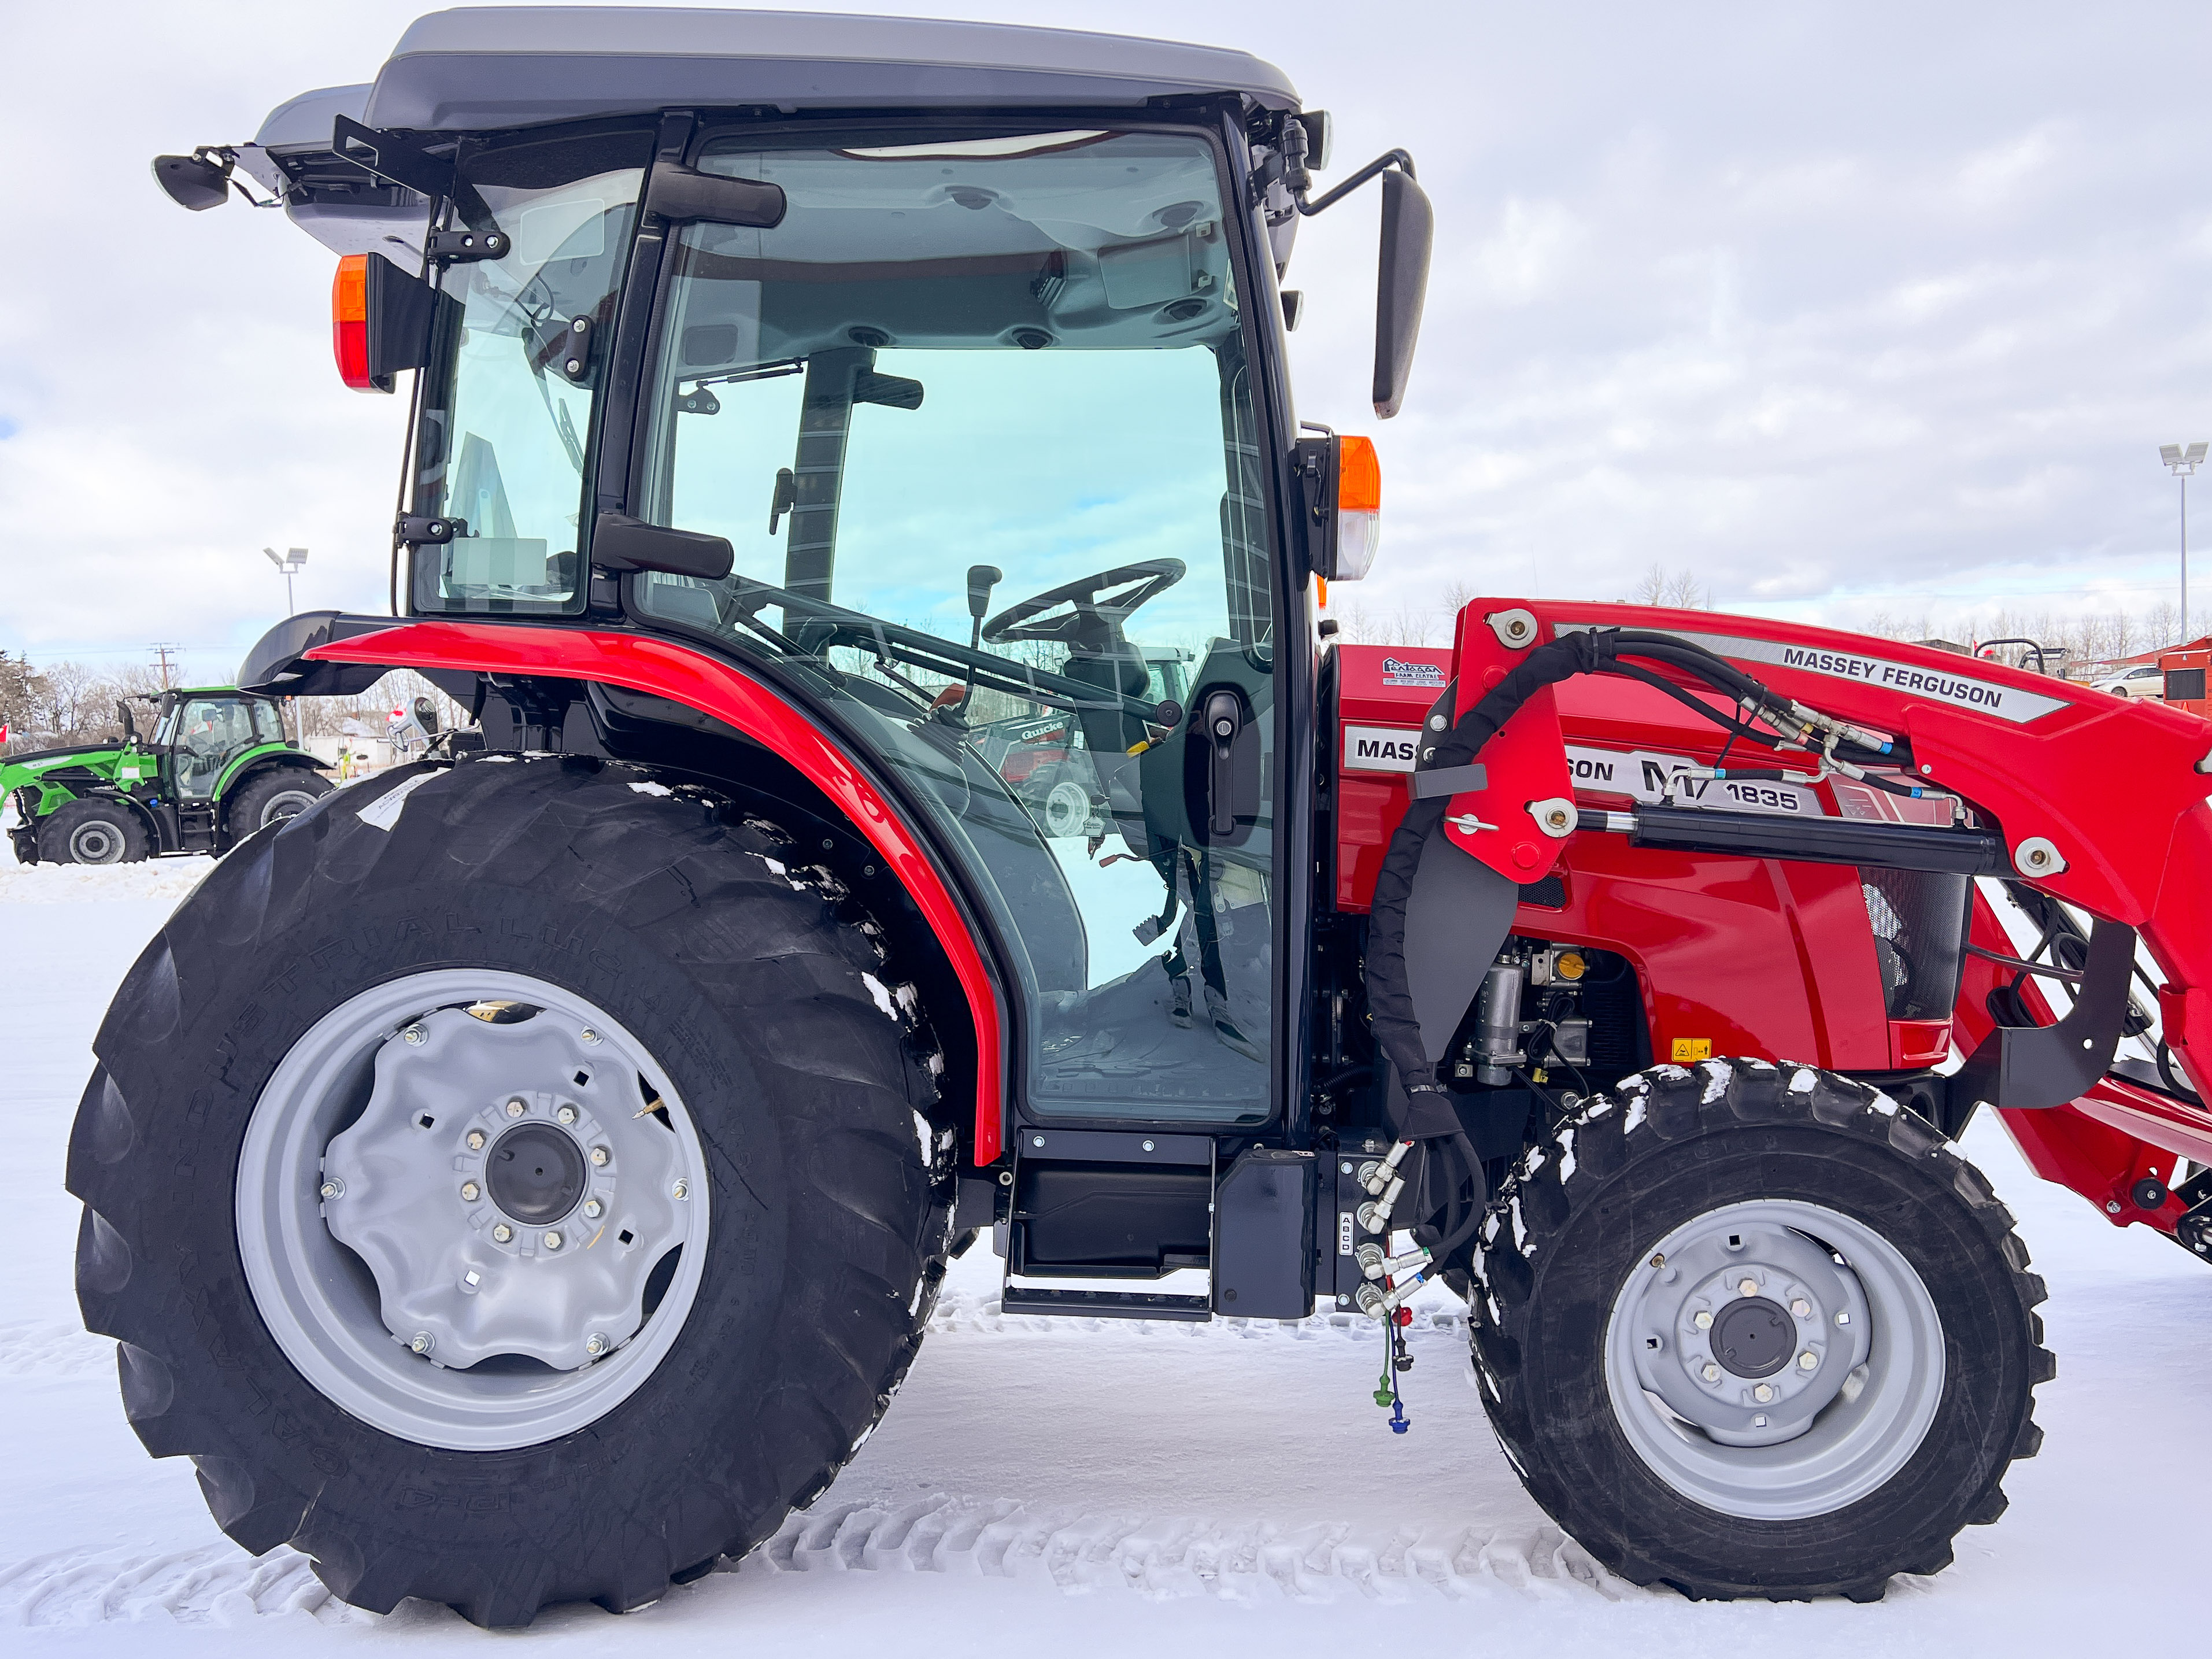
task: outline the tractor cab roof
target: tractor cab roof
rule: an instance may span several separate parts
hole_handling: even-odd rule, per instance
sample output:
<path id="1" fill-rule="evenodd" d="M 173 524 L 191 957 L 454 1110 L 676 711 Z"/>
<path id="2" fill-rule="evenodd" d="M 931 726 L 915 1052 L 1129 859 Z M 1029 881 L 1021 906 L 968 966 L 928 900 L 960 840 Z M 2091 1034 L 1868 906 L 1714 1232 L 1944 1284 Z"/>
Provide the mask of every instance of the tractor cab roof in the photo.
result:
<path id="1" fill-rule="evenodd" d="M 294 219 L 338 252 L 367 251 L 404 230 L 409 243 L 419 235 L 422 198 L 375 178 L 334 150 L 334 118 L 342 115 L 373 128 L 428 137 L 508 131 L 597 118 L 649 115 L 665 109 L 978 111 L 1140 108 L 1164 100 L 1226 93 L 1273 110 L 1297 110 L 1299 95 L 1280 70 L 1239 51 L 1071 30 L 925 19 L 668 8 L 462 7 L 423 16 L 409 27 L 373 82 L 307 91 L 274 109 L 239 163 L 268 188 L 285 195 Z"/>

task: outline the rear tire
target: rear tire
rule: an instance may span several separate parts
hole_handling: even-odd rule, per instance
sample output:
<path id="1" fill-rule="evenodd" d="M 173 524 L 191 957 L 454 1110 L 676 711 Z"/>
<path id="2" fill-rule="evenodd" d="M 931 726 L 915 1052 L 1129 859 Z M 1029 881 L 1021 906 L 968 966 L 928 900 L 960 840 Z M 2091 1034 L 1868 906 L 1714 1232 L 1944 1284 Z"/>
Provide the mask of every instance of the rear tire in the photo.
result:
<path id="1" fill-rule="evenodd" d="M 2031 1391 L 2056 1371 L 2035 1313 L 2045 1287 L 1984 1176 L 1947 1149 L 1936 1132 L 1864 1085 L 1808 1067 L 1735 1060 L 1651 1069 L 1590 1100 L 1552 1143 L 1525 1152 L 1485 1222 L 1473 1319 L 1476 1374 L 1494 1429 L 1533 1497 L 1597 1559 L 1635 1583 L 1665 1583 L 1693 1598 L 1879 1598 L 1893 1573 L 1934 1573 L 1949 1564 L 1959 1528 L 1998 1518 L 2007 1465 L 2040 1446 Z"/>
<path id="2" fill-rule="evenodd" d="M 227 810 L 228 828 L 233 842 L 241 841 L 255 831 L 297 815 L 322 797 L 332 793 L 336 787 L 319 773 L 298 765 L 271 766 L 248 781 L 230 797 Z"/>
<path id="3" fill-rule="evenodd" d="M 151 842 L 143 822 L 132 809 L 116 801 L 92 799 L 70 801 L 48 816 L 39 830 L 40 861 L 102 866 L 143 860 L 149 855 Z"/>
<path id="4" fill-rule="evenodd" d="M 931 1134 L 927 1037 L 884 989 L 883 951 L 832 878 L 806 870 L 775 827 L 632 767 L 500 758 L 396 771 L 243 843 L 180 908 L 132 969 L 104 1023 L 70 1152 L 69 1188 L 86 1203 L 78 1253 L 79 1298 L 88 1327 L 117 1338 L 125 1412 L 152 1454 L 191 1455 L 217 1523 L 250 1552 L 294 1543 L 338 1596 L 380 1612 L 411 1595 L 448 1603 L 479 1625 L 526 1625 L 544 1604 L 586 1599 L 627 1610 L 754 1546 L 827 1486 L 877 1420 L 914 1357 L 942 1276 L 950 1224 L 950 1136 Z M 420 1357 L 407 1332 L 471 1260 L 514 1275 L 568 1271 L 623 1212 L 585 1223 L 582 1193 L 548 1197 L 562 1132 L 613 1148 L 609 1176 L 646 1167 L 624 1134 L 652 1136 L 653 1091 L 695 1150 L 702 1202 L 672 1208 L 705 1214 L 635 1328 L 569 1316 L 541 1291 L 498 1328 L 522 1359 L 463 1360 L 450 1319 Z M 417 1131 L 459 1150 L 482 1121 L 497 1153 L 512 1091 L 537 1135 L 537 1188 L 522 1164 L 477 1179 L 436 1147 L 424 1190 L 398 1194 L 456 1241 L 442 1256 L 402 1228 L 398 1267 L 370 1229 L 335 1244 L 343 1206 L 392 1194 Z M 393 1067 L 557 1012 L 589 1078 L 483 1081 L 433 1071 L 393 1122 L 378 1103 Z M 484 1433 L 471 1415 L 522 1366 L 533 1392 L 570 1390 L 569 1421 L 520 1416 Z M 525 1235 L 488 1258 L 482 1247 L 501 1212 Z M 316 1300 L 270 1286 L 317 1277 L 338 1290 Z M 343 1142 L 374 1127 L 383 1140 L 347 1166 Z M 633 1351 L 645 1356 L 587 1400 L 582 1391 Z M 533 1332 L 578 1351 L 532 1361 Z M 520 998 L 533 980 L 549 986 L 541 1015 Z M 644 1096 L 634 1115 L 589 1090 Z M 561 1256 L 541 1230 L 574 1226 Z"/>

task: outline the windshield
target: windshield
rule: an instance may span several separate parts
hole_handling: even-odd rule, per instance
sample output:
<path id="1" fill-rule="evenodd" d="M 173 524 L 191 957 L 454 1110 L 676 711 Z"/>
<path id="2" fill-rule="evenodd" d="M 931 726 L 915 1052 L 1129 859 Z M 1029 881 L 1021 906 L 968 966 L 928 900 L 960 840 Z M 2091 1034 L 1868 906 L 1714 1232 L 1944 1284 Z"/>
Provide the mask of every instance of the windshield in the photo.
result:
<path id="1" fill-rule="evenodd" d="M 653 574 L 632 580 L 632 604 L 795 672 L 927 800 L 988 884 L 1035 999 L 1029 1101 L 1034 1111 L 1250 1121 L 1267 1109 L 1272 619 L 1259 451 L 1216 153 L 1195 134 L 1085 131 L 893 148 L 776 149 L 732 141 L 708 148 L 701 169 L 780 184 L 790 205 L 774 229 L 691 225 L 675 240 L 649 400 L 642 518 L 730 539 L 736 573 L 714 584 Z M 1240 722 L 1222 825 L 1208 828 L 1208 781 L 1187 732 L 1196 704 L 1213 691 L 1231 698 Z"/>
<path id="2" fill-rule="evenodd" d="M 416 550 L 413 599 L 416 611 L 552 612 L 572 607 L 586 547 L 586 466 L 631 219 L 648 143 L 642 134 L 528 143 L 483 153 L 464 163 L 454 220 L 469 229 L 503 231 L 512 240 L 504 258 L 451 263 L 441 276 L 442 302 L 418 434 L 413 511 L 459 521 L 454 541 Z"/>

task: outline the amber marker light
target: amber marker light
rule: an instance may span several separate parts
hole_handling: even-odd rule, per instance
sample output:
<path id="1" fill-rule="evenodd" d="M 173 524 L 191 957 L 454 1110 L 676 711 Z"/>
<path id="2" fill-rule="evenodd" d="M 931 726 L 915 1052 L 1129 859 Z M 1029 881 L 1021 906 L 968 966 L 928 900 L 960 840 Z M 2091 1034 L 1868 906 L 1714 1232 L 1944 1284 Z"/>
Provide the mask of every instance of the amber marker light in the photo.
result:
<path id="1" fill-rule="evenodd" d="M 1340 580 L 1358 580 L 1371 568 L 1379 541 L 1381 489 L 1379 460 L 1372 441 L 1361 436 L 1341 436 L 1338 440 L 1336 574 Z"/>
<path id="2" fill-rule="evenodd" d="M 352 254 L 341 258 L 332 287 L 331 307 L 334 356 L 342 379 L 349 388 L 363 392 L 380 391 L 369 371 L 368 328 L 368 254 Z"/>

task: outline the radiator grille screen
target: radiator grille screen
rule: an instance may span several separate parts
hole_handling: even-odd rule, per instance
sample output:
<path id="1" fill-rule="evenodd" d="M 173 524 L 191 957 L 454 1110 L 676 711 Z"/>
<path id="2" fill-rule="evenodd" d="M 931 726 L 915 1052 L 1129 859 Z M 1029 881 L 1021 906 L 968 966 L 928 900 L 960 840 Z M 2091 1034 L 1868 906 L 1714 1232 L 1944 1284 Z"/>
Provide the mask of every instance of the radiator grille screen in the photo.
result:
<path id="1" fill-rule="evenodd" d="M 1957 994 L 1968 915 L 1972 878 L 1963 875 L 1863 868 L 1860 872 L 1881 978 L 1887 1017 L 1893 1019 L 1935 1019 L 1950 1017 Z"/>

